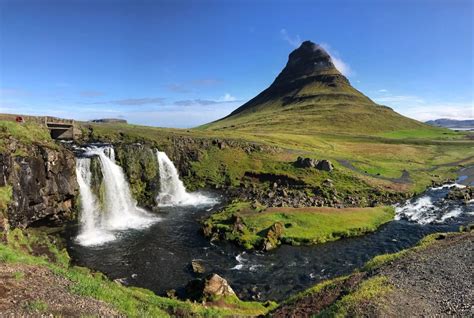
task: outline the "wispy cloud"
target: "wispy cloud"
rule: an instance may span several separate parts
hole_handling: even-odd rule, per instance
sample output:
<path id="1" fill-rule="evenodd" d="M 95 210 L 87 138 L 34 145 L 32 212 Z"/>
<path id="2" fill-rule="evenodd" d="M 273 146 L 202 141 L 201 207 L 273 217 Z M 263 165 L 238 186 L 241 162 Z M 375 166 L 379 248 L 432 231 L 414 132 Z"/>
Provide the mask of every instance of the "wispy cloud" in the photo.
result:
<path id="1" fill-rule="evenodd" d="M 415 105 L 424 104 L 425 100 L 422 98 L 417 96 L 411 95 L 388 95 L 384 96 L 376 97 L 373 99 L 378 103 L 382 104 L 386 103 L 391 105 L 410 104 Z"/>
<path id="2" fill-rule="evenodd" d="M 388 93 L 388 90 L 386 89 L 380 89 L 376 92 L 381 93 Z"/>
<path id="3" fill-rule="evenodd" d="M 331 57 L 331 59 L 336 68 L 344 75 L 347 76 L 355 75 L 349 64 L 342 60 L 338 51 L 333 49 L 329 44 L 325 43 L 321 43 L 320 45 Z"/>
<path id="4" fill-rule="evenodd" d="M 298 47 L 301 45 L 302 41 L 299 35 L 298 34 L 295 36 L 290 36 L 286 29 L 284 29 L 284 28 L 280 30 L 280 34 L 282 38 L 292 46 L 294 47 Z"/>
<path id="5" fill-rule="evenodd" d="M 218 99 L 199 99 L 183 100 L 175 101 L 172 105 L 179 106 L 186 106 L 184 107 L 193 106 L 207 106 L 211 105 L 220 104 L 235 103 L 240 102 L 238 99 L 233 96 L 227 93 L 226 94 Z"/>
<path id="6" fill-rule="evenodd" d="M 165 98 L 157 97 L 146 97 L 142 98 L 132 98 L 113 100 L 101 102 L 95 102 L 90 104 L 111 104 L 123 106 L 132 106 L 153 105 L 163 105 Z"/>
<path id="7" fill-rule="evenodd" d="M 203 79 L 198 79 L 190 81 L 183 83 L 172 83 L 165 85 L 167 89 L 173 92 L 178 93 L 189 93 L 199 87 L 216 85 L 222 82 L 221 80 L 209 78 L 205 78 Z"/>
<path id="8" fill-rule="evenodd" d="M 81 97 L 85 97 L 88 98 L 104 96 L 105 94 L 104 92 L 95 90 L 83 90 L 85 91 L 80 91 L 79 94 Z"/>
<path id="9" fill-rule="evenodd" d="M 173 92 L 178 93 L 188 93 L 192 90 L 186 87 L 182 84 L 172 83 L 173 84 L 168 84 L 166 85 L 167 89 Z"/>

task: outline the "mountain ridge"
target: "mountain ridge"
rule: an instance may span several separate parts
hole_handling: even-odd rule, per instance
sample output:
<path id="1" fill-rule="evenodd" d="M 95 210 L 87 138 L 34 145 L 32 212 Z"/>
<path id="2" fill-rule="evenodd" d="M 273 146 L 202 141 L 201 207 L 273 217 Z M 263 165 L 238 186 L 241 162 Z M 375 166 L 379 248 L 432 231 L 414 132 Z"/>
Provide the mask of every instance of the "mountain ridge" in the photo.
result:
<path id="1" fill-rule="evenodd" d="M 446 118 L 438 118 L 440 119 L 431 120 L 424 122 L 427 124 L 438 127 L 453 128 L 474 128 L 474 120 L 458 120 Z"/>

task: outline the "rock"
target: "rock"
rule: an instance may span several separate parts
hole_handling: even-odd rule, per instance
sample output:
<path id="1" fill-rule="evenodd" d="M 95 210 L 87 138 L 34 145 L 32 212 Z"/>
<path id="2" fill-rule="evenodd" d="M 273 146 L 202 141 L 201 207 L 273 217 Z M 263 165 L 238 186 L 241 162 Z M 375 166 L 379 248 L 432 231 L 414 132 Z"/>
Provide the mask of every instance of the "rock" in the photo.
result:
<path id="1" fill-rule="evenodd" d="M 205 272 L 206 271 L 204 266 L 200 260 L 195 259 L 191 261 L 191 266 L 194 273 L 198 273 L 201 274 Z"/>
<path id="2" fill-rule="evenodd" d="M 322 184 L 322 185 L 326 187 L 331 187 L 332 189 L 333 185 L 333 181 L 330 179 L 325 179 Z"/>
<path id="3" fill-rule="evenodd" d="M 333 170 L 333 166 L 332 163 L 328 160 L 322 160 L 317 163 L 316 167 L 318 170 L 327 171 L 331 171 Z"/>
<path id="4" fill-rule="evenodd" d="M 263 241 L 262 248 L 264 251 L 268 251 L 273 249 L 277 247 L 281 244 L 280 239 L 282 237 L 284 230 L 284 225 L 280 222 L 276 222 L 270 227 L 264 240 Z"/>
<path id="5" fill-rule="evenodd" d="M 15 155 L 14 152 L 6 151 L 0 155 L 0 186 L 12 185 L 12 200 L 7 209 L 6 217 L 9 225 L 13 227 L 26 227 L 35 223 L 49 225 L 61 225 L 70 220 L 74 219 L 76 212 L 75 202 L 78 194 L 78 186 L 75 173 L 75 161 L 73 153 L 65 148 L 52 149 L 45 146 L 32 144 L 33 145 L 23 145 L 28 148 L 25 155 Z"/>
<path id="6" fill-rule="evenodd" d="M 295 163 L 295 166 L 299 168 L 315 168 L 318 162 L 319 161 L 309 158 L 298 157 Z"/>
<path id="7" fill-rule="evenodd" d="M 458 201 L 462 201 L 467 202 L 473 199 L 474 197 L 474 187 L 468 186 L 464 188 L 453 187 L 450 191 L 446 197 L 447 200 Z"/>
<path id="8" fill-rule="evenodd" d="M 127 283 L 126 278 L 118 278 L 113 280 L 116 284 L 121 285 L 126 285 Z"/>
<path id="9" fill-rule="evenodd" d="M 212 274 L 206 278 L 204 286 L 203 294 L 208 297 L 217 296 L 226 296 L 235 295 L 235 293 L 231 287 L 225 279 L 220 276 L 216 274 Z"/>
<path id="10" fill-rule="evenodd" d="M 189 282 L 186 287 L 186 293 L 188 298 L 194 300 L 199 301 L 203 301 L 217 297 L 226 296 L 235 296 L 236 294 L 226 280 L 217 274 L 209 274 L 205 279 L 196 279 Z"/>

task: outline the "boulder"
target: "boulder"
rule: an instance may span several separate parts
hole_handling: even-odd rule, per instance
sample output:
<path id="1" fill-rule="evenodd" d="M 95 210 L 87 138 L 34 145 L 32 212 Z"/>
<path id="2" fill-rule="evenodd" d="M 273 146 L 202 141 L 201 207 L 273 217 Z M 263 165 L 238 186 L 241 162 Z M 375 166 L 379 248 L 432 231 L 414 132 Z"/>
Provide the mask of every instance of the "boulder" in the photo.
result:
<path id="1" fill-rule="evenodd" d="M 315 168 L 318 162 L 317 160 L 309 158 L 298 157 L 295 163 L 295 166 L 299 168 Z"/>
<path id="2" fill-rule="evenodd" d="M 235 296 L 236 294 L 226 280 L 217 274 L 209 274 L 205 279 L 196 279 L 189 282 L 186 287 L 186 293 L 188 298 L 194 300 L 199 301 L 203 301 L 216 298 L 216 297 L 229 296 Z"/>
<path id="3" fill-rule="evenodd" d="M 191 261 L 191 267 L 194 273 L 202 274 L 203 273 L 206 271 L 205 268 L 205 267 L 200 260 L 195 259 Z"/>
<path id="4" fill-rule="evenodd" d="M 322 160 L 317 163 L 316 167 L 318 170 L 327 171 L 329 171 L 328 172 L 333 170 L 333 166 L 331 162 L 328 160 Z"/>
<path id="5" fill-rule="evenodd" d="M 268 251 L 273 249 L 277 247 L 281 244 L 280 238 L 282 237 L 284 230 L 284 225 L 280 222 L 276 222 L 269 228 L 266 236 L 263 242 L 262 248 L 264 251 Z"/>

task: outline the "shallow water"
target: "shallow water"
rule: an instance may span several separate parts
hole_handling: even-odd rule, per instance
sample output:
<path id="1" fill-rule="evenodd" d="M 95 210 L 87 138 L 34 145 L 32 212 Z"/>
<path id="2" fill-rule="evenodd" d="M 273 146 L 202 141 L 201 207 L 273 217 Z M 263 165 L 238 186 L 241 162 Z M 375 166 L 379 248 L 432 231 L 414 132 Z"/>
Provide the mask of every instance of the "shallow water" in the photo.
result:
<path id="1" fill-rule="evenodd" d="M 200 234 L 200 219 L 211 212 L 209 207 L 166 207 L 160 208 L 161 221 L 143 230 L 129 230 L 121 233 L 118 240 L 96 247 L 84 247 L 76 244 L 73 239 L 75 234 L 74 227 L 69 232 L 69 253 L 78 264 L 103 272 L 113 279 L 123 277 L 128 284 L 148 288 L 159 294 L 163 294 L 166 290 L 175 289 L 180 293 L 188 281 L 200 276 L 191 272 L 190 263 L 192 259 L 201 259 L 208 272 L 215 272 L 227 279 L 239 296 L 244 299 L 251 299 L 257 297 L 262 300 L 269 299 L 280 300 L 315 284 L 321 280 L 350 273 L 376 255 L 394 252 L 412 246 L 425 235 L 435 232 L 456 231 L 460 225 L 474 221 L 473 214 L 465 213 L 455 218 L 447 219 L 444 223 L 428 224 L 423 225 L 403 220 L 393 221 L 381 227 L 377 232 L 360 237 L 344 239 L 319 245 L 302 247 L 282 246 L 276 250 L 267 253 L 247 252 L 231 244 L 221 243 L 216 245 L 212 244 Z"/>

